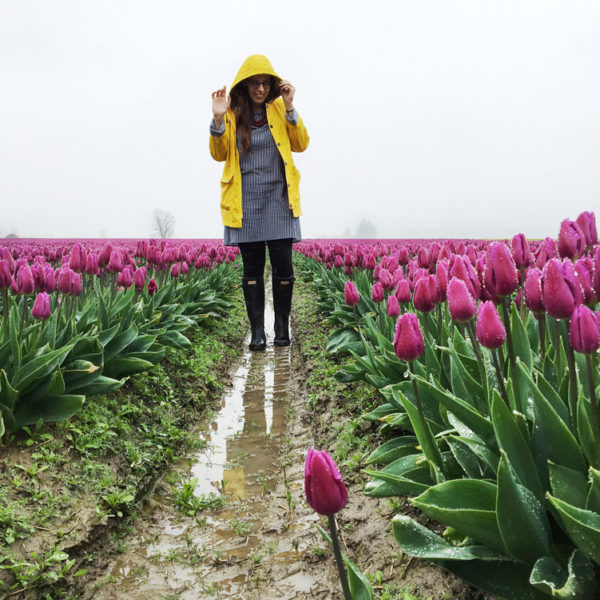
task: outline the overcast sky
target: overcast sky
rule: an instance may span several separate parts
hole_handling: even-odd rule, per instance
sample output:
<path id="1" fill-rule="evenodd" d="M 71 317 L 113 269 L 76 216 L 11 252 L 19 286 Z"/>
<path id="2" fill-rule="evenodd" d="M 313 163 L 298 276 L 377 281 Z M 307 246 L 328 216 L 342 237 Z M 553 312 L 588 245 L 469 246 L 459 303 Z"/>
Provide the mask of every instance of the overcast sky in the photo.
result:
<path id="1" fill-rule="evenodd" d="M 223 164 L 214 162 L 207 151 L 212 91 L 231 82 L 244 59 L 252 53 L 266 54 L 279 74 L 296 86 L 295 104 L 312 138 L 307 151 L 294 157 L 301 174 L 302 228 L 304 238 L 340 236 L 366 218 L 375 224 L 379 237 L 509 237 L 520 231 L 531 237 L 557 236 L 560 220 L 575 217 L 584 210 L 600 211 L 600 3 L 596 0 L 412 0 L 270 1 L 141 0 L 0 0 L 0 236 L 15 231 L 22 237 L 150 237 L 152 211 L 157 207 L 175 214 L 175 237 L 222 238 L 219 179 Z"/>

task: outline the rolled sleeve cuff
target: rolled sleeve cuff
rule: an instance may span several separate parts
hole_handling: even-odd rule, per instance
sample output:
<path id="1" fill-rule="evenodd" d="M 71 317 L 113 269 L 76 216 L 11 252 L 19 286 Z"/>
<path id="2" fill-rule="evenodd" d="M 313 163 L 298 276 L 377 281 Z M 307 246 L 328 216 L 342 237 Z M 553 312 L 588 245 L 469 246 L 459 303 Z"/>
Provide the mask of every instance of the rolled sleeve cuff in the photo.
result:
<path id="1" fill-rule="evenodd" d="M 298 114 L 295 108 L 294 108 L 292 113 L 291 114 L 286 112 L 286 119 L 290 124 L 295 125 L 297 124 L 298 120 Z"/>
<path id="2" fill-rule="evenodd" d="M 224 119 L 221 123 L 220 127 L 217 129 L 215 126 L 214 120 L 215 119 L 211 120 L 209 131 L 210 129 L 210 134 L 217 137 L 222 136 L 225 130 L 225 124 Z"/>

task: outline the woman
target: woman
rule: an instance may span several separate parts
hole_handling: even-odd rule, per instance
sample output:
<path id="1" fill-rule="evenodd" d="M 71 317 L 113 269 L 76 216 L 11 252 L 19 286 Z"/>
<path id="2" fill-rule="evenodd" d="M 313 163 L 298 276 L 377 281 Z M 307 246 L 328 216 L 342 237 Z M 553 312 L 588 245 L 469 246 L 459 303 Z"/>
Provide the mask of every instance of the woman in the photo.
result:
<path id="1" fill-rule="evenodd" d="M 265 244 L 269 248 L 272 276 L 275 323 L 274 346 L 290 345 L 289 323 L 294 277 L 292 265 L 292 243 L 301 240 L 300 224 L 299 173 L 293 163 L 292 152 L 303 152 L 308 145 L 309 136 L 293 104 L 295 88 L 277 75 L 268 59 L 261 55 L 252 55 L 240 67 L 227 97 L 225 87 L 212 93 L 213 120 L 211 124 L 209 146 L 212 158 L 225 163 L 221 181 L 221 209 L 224 229 L 224 244 L 239 246 L 243 264 L 242 286 L 251 330 L 250 350 L 264 350 L 266 346 L 264 326 L 264 290 Z"/>

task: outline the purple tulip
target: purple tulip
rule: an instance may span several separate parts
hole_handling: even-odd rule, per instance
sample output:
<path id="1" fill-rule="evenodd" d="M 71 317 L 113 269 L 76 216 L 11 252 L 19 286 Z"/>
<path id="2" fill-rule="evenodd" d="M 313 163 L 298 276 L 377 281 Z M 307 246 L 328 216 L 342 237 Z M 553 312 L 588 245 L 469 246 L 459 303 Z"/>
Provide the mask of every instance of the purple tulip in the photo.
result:
<path id="1" fill-rule="evenodd" d="M 476 329 L 477 338 L 481 345 L 490 349 L 494 349 L 502 346 L 506 338 L 506 331 L 494 303 L 489 300 L 480 304 L 477 320 Z"/>
<path id="2" fill-rule="evenodd" d="M 551 259 L 547 263 L 542 276 L 542 287 L 544 307 L 550 316 L 559 319 L 569 318 L 576 306 L 582 303 L 583 299 L 583 295 L 580 285 L 575 276 L 569 259 L 562 263 L 557 259 Z"/>
<path id="3" fill-rule="evenodd" d="M 56 275 L 56 287 L 59 292 L 67 295 L 71 295 L 72 287 L 72 279 L 75 274 L 69 267 L 63 265 L 58 271 Z"/>
<path id="4" fill-rule="evenodd" d="M 406 304 L 410 302 L 412 297 L 409 283 L 407 279 L 403 279 L 398 282 L 395 293 L 396 298 L 400 304 Z"/>
<path id="5" fill-rule="evenodd" d="M 45 292 L 41 292 L 37 294 L 32 310 L 32 314 L 35 319 L 43 320 L 50 317 L 50 302 L 49 295 Z"/>
<path id="6" fill-rule="evenodd" d="M 373 301 L 377 303 L 382 302 L 385 296 L 383 287 L 380 282 L 376 282 L 372 287 L 371 296 Z"/>
<path id="7" fill-rule="evenodd" d="M 586 211 L 580 214 L 577 218 L 576 221 L 583 233 L 585 238 L 585 242 L 587 247 L 594 245 L 598 242 L 598 238 L 595 219 L 595 213 Z"/>
<path id="8" fill-rule="evenodd" d="M 351 306 L 355 306 L 359 303 L 360 299 L 358 292 L 355 286 L 352 281 L 347 281 L 345 285 L 344 292 L 345 300 L 347 305 Z"/>
<path id="9" fill-rule="evenodd" d="M 382 269 L 379 275 L 379 282 L 385 290 L 392 290 L 394 287 L 394 282 L 392 274 L 386 269 Z"/>
<path id="10" fill-rule="evenodd" d="M 118 273 L 123 270 L 124 266 L 123 258 L 119 248 L 112 250 L 106 269 L 108 271 L 114 273 Z"/>
<path id="11" fill-rule="evenodd" d="M 396 318 L 400 313 L 400 309 L 398 301 L 395 295 L 391 294 L 387 300 L 387 312 L 388 316 Z"/>
<path id="12" fill-rule="evenodd" d="M 150 296 L 154 295 L 158 290 L 158 287 L 156 281 L 152 278 L 151 278 L 148 283 L 147 291 Z"/>
<path id="13" fill-rule="evenodd" d="M 542 272 L 538 267 L 530 267 L 526 272 L 524 288 L 525 292 L 525 302 L 527 307 L 537 316 L 545 314 L 545 307 L 543 301 L 542 286 L 541 282 Z"/>
<path id="14" fill-rule="evenodd" d="M 535 266 L 541 269 L 543 269 L 546 264 L 550 259 L 559 257 L 558 248 L 556 243 L 553 238 L 547 237 L 542 242 L 538 248 L 535 261 Z"/>
<path id="15" fill-rule="evenodd" d="M 308 503 L 316 512 L 322 515 L 333 515 L 347 505 L 348 496 L 346 487 L 337 467 L 328 452 L 310 449 L 306 457 L 305 466 L 305 492 Z"/>
<path id="16" fill-rule="evenodd" d="M 522 233 L 518 233 L 512 239 L 512 254 L 516 267 L 520 269 L 523 269 L 529 266 L 533 261 L 533 257 L 531 250 L 524 234 Z"/>
<path id="17" fill-rule="evenodd" d="M 585 305 L 580 305 L 574 309 L 572 316 L 570 325 L 569 338 L 571 346 L 578 352 L 586 354 L 591 354 L 596 352 L 600 347 L 600 325 L 597 314 Z"/>
<path id="18" fill-rule="evenodd" d="M 446 260 L 442 260 L 437 263 L 436 268 L 436 282 L 437 284 L 439 301 L 444 302 L 447 297 L 448 275 L 448 268 Z"/>
<path id="19" fill-rule="evenodd" d="M 82 272 L 84 270 L 86 262 L 86 254 L 83 248 L 80 243 L 75 243 L 72 248 L 69 260 L 69 267 L 74 271 L 78 273 Z"/>
<path id="20" fill-rule="evenodd" d="M 558 248 L 561 258 L 567 257 L 573 260 L 581 256 L 585 250 L 586 242 L 584 233 L 577 222 L 566 219 L 561 222 L 558 240 Z"/>
<path id="21" fill-rule="evenodd" d="M 98 255 L 94 253 L 90 253 L 86 258 L 86 261 L 84 271 L 86 274 L 93 275 L 100 275 L 99 266 L 99 262 Z"/>
<path id="22" fill-rule="evenodd" d="M 45 291 L 48 293 L 52 293 L 56 290 L 56 286 L 55 271 L 49 264 L 44 267 L 44 271 Z"/>
<path id="23" fill-rule="evenodd" d="M 592 285 L 592 275 L 594 264 L 590 258 L 586 257 L 579 259 L 574 263 L 573 268 L 576 278 L 580 285 L 583 295 L 583 303 L 591 307 L 595 306 L 598 300 L 598 297 L 596 292 Z"/>
<path id="24" fill-rule="evenodd" d="M 108 264 L 113 250 L 112 245 L 107 241 L 102 248 L 98 257 L 98 264 L 99 268 L 105 268 Z"/>
<path id="25" fill-rule="evenodd" d="M 118 274 L 117 279 L 117 285 L 126 289 L 130 287 L 133 283 L 132 268 L 128 265 Z"/>
<path id="26" fill-rule="evenodd" d="M 145 286 L 146 268 L 144 267 L 139 267 L 133 275 L 133 282 L 135 285 L 136 292 L 142 292 Z"/>
<path id="27" fill-rule="evenodd" d="M 3 258 L 0 262 L 0 289 L 8 289 L 10 286 L 12 276 L 9 265 L 8 261 Z"/>
<path id="28" fill-rule="evenodd" d="M 396 325 L 393 345 L 396 355 L 401 359 L 407 361 L 411 361 L 420 357 L 424 351 L 424 342 L 417 316 L 413 313 L 405 313 L 399 317 Z"/>
<path id="29" fill-rule="evenodd" d="M 485 285 L 491 295 L 500 298 L 510 295 L 517 289 L 518 285 L 517 269 L 514 260 L 508 247 L 502 242 L 494 242 L 490 246 L 487 252 L 484 275 L 484 279 Z"/>
<path id="30" fill-rule="evenodd" d="M 433 311 L 438 301 L 437 283 L 435 276 L 429 275 L 426 277 L 421 277 L 416 281 L 414 290 L 413 301 L 415 308 L 421 312 L 429 312 Z"/>
<path id="31" fill-rule="evenodd" d="M 475 300 L 468 290 L 467 286 L 463 280 L 453 277 L 448 285 L 447 293 L 449 313 L 454 321 L 463 322 L 467 322 L 474 318 L 477 312 L 477 308 Z"/>
<path id="32" fill-rule="evenodd" d="M 456 277 L 463 280 L 466 284 L 471 294 L 475 300 L 480 299 L 481 290 L 481 286 L 479 278 L 468 258 L 454 255 L 455 256 L 454 263 L 450 268 L 448 274 L 449 278 Z"/>
<path id="33" fill-rule="evenodd" d="M 18 270 L 16 279 L 18 294 L 27 295 L 33 293 L 35 289 L 35 285 L 34 276 L 32 270 L 30 266 L 24 263 Z"/>

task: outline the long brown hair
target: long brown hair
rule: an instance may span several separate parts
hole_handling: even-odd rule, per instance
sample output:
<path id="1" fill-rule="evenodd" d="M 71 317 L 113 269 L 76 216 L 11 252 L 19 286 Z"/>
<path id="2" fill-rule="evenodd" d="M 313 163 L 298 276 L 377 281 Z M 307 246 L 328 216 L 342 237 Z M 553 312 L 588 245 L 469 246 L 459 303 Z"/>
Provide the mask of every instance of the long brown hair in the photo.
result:
<path id="1" fill-rule="evenodd" d="M 244 79 L 231 90 L 231 108 L 235 114 L 237 135 L 241 141 L 241 155 L 246 156 L 251 150 L 251 130 L 253 119 L 253 104 L 247 89 L 247 85 L 248 79 Z M 280 95 L 279 80 L 270 75 L 271 84 L 269 93 L 264 102 L 270 102 Z"/>

